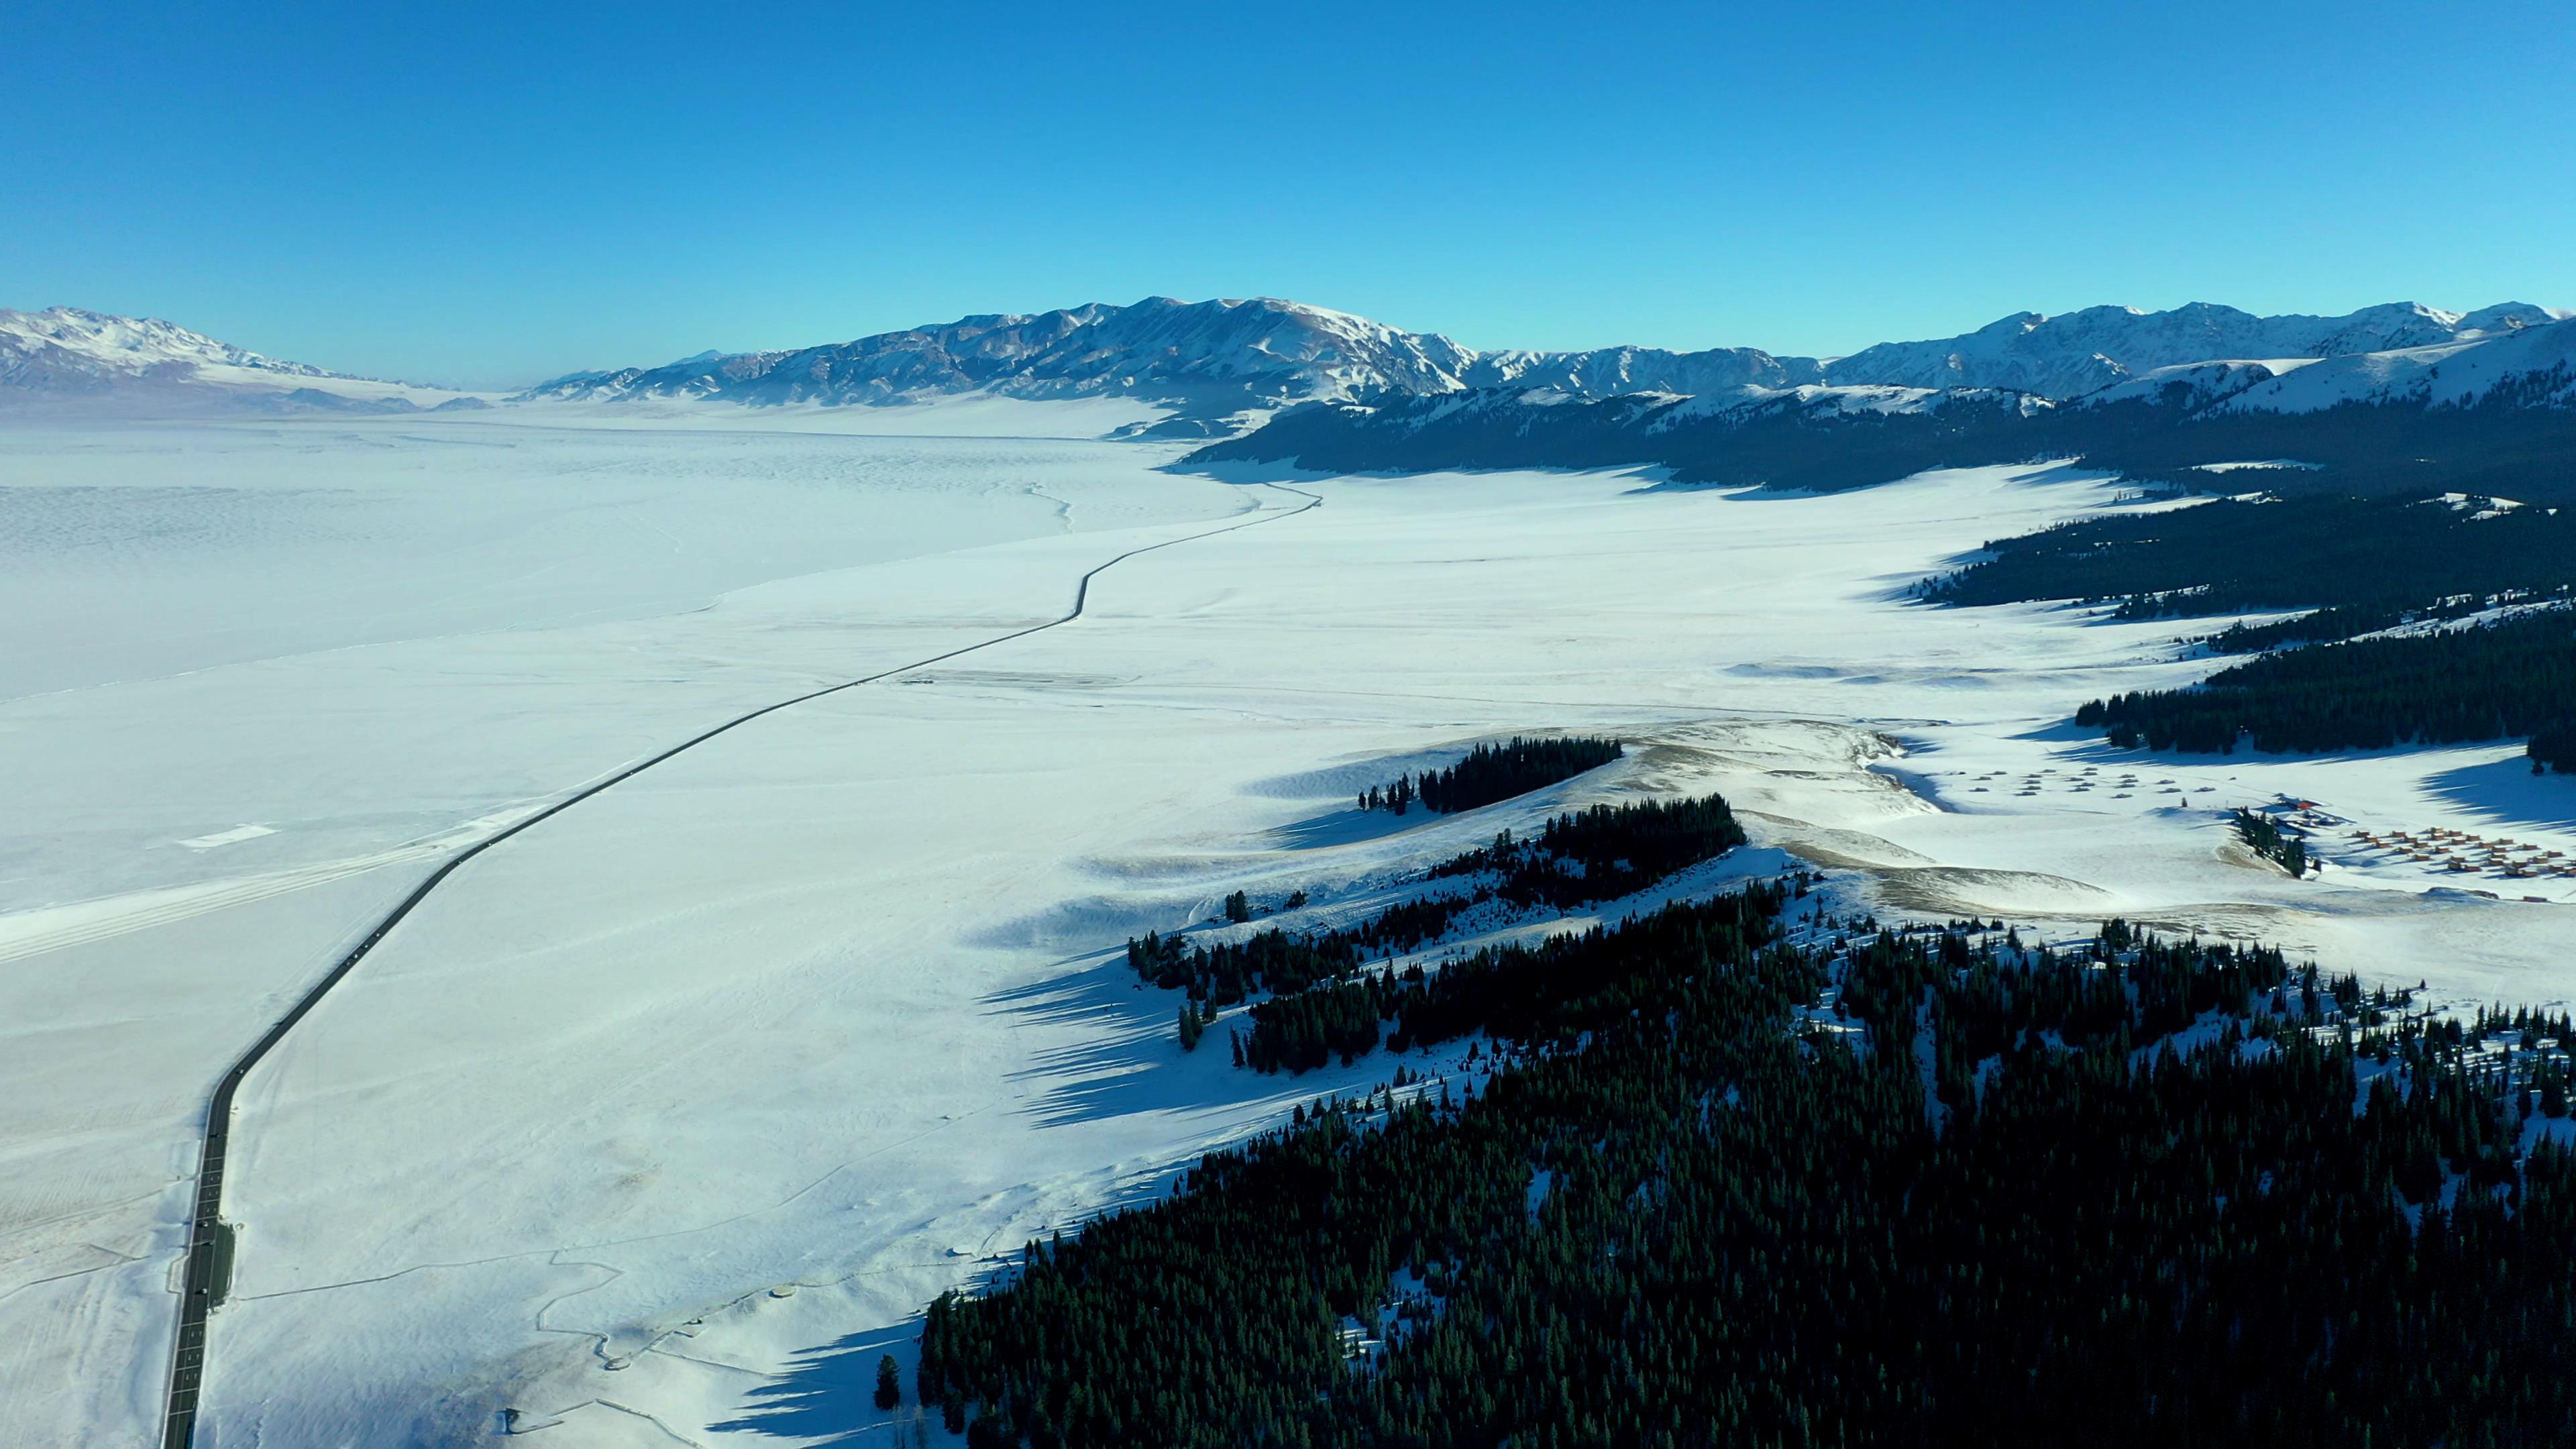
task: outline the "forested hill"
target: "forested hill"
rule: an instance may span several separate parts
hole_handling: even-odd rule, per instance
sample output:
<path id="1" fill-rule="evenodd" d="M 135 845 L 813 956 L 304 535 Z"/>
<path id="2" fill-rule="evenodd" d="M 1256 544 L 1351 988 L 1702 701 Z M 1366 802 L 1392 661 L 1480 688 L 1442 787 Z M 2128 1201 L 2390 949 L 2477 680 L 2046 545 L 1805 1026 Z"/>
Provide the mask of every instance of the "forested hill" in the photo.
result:
<path id="1" fill-rule="evenodd" d="M 2371 750 L 2406 744 L 2458 744 L 2527 736 L 2534 765 L 2567 769 L 2576 763 L 2549 742 L 2576 720 L 2576 612 L 2553 608 L 2478 626 L 2410 635 L 2380 636 L 2279 651 L 2219 672 L 2192 689 L 2123 694 L 2086 703 L 2075 716 L 2080 725 L 2102 729 L 2113 746 L 2229 754 L 2241 743 L 2263 752 Z"/>
<path id="2" fill-rule="evenodd" d="M 1171 1198 L 1027 1248 L 988 1294 L 944 1297 L 929 1310 L 914 1392 L 971 1445 L 1439 1449 L 1989 1444 L 2537 1445 L 2576 1442 L 2576 1165 L 2565 1150 L 2569 1021 L 2527 1013 L 2449 1021 L 2264 950 L 2141 939 L 2115 921 L 2079 950 L 2052 954 L 1979 923 L 1918 936 L 1776 921 L 1781 891 L 1762 888 L 1667 910 L 1540 957 L 1433 981 L 1419 1042 L 1483 1028 L 1507 1065 L 1480 1080 L 1451 1053 L 1399 1058 L 1381 1087 L 1307 1111 L 1283 1134 L 1205 1159 Z"/>
<path id="3" fill-rule="evenodd" d="M 2211 642 L 2223 652 L 2243 652 L 2289 641 L 2342 638 L 2429 616 L 2461 616 L 2505 604 L 2569 597 L 2576 588 L 2576 511 L 2463 496 L 2358 498 L 2224 499 L 2184 508 L 2112 513 L 1985 544 L 1977 561 L 1916 586 L 1916 595 L 1937 603 L 1972 606 L 2046 600 L 2119 601 L 2119 617 L 2210 616 L 2288 609 L 2315 610 L 2302 618 L 2222 632 Z"/>
<path id="4" fill-rule="evenodd" d="M 2076 713 L 2077 724 L 2103 730 L 2113 746 L 2203 753 L 2359 750 L 2525 737 L 2535 770 L 2576 771 L 2576 510 L 2453 493 L 2420 499 L 2335 497 L 2225 499 L 2182 508 L 2116 513 L 1987 543 L 1973 563 L 1916 585 L 1918 598 L 1961 607 L 2044 600 L 2116 601 L 2116 617 L 2215 616 L 2268 610 L 2302 610 L 2277 620 L 2232 624 L 2201 641 L 2218 653 L 2262 655 L 2188 688 L 2089 700 Z"/>
<path id="5" fill-rule="evenodd" d="M 2087 405 L 1989 389 L 1812 388 L 1688 398 L 1644 393 L 1588 402 L 1541 390 L 1490 389 L 1430 397 L 1389 396 L 1289 410 L 1250 434 L 1200 448 L 1190 462 L 1265 461 L 1335 472 L 1398 472 L 1436 469 L 1666 467 L 1682 482 L 1834 491 L 1882 483 L 1927 469 L 2060 459 L 2207 490 L 2242 491 L 2251 479 L 2276 492 L 2399 493 L 2442 491 L 2493 493 L 2536 502 L 2576 502 L 2576 410 L 2556 404 L 2567 380 L 2545 373 L 2528 388 L 2500 387 L 2469 404 L 2429 404 L 2413 399 L 2354 401 L 2302 412 L 2215 408 L 2189 383 Z M 2311 466 L 2209 473 L 2203 465 L 2290 459 Z"/>

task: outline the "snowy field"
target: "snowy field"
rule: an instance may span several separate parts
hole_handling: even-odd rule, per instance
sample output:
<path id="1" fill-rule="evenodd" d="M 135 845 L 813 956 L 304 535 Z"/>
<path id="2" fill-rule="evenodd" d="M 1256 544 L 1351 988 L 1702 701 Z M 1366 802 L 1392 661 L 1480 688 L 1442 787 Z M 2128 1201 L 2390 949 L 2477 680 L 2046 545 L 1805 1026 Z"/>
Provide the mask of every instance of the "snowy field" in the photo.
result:
<path id="1" fill-rule="evenodd" d="M 2328 840 L 2326 877 L 2295 883 L 2232 844 L 2223 809 L 2292 795 L 2369 832 L 2455 828 L 2576 854 L 2576 782 L 2533 779 L 2508 745 L 2330 760 L 2123 755 L 2063 724 L 2086 697 L 2196 678 L 2160 625 L 2043 606 L 1948 612 L 1901 603 L 1903 586 L 1984 541 L 2113 504 L 2109 483 L 2059 468 L 1965 470 L 1827 498 L 1745 498 L 1615 474 L 1340 479 L 1162 473 L 1178 447 L 1079 441 L 1118 420 L 1028 404 L 919 414 L 545 413 L 0 435 L 0 1074 L 1 1443 L 145 1442 L 157 1415 L 202 1094 L 294 994 L 448 853 L 625 764 L 758 704 L 1002 636 L 1063 614 L 1081 574 L 1134 547 L 1184 539 L 1100 574 L 1081 620 L 763 718 L 546 822 L 461 869 L 289 1038 L 243 1089 L 226 1192 L 243 1237 L 231 1301 L 215 1315 L 202 1442 L 231 1446 L 452 1443 L 516 1429 L 549 1446 L 902 1439 L 865 1397 L 879 1352 L 905 1353 L 921 1303 L 1040 1234 L 1166 1182 L 1196 1151 L 1390 1065 L 1263 1079 L 1172 1044 L 1172 996 L 1133 988 L 1125 937 L 1204 920 L 1231 889 L 1346 912 L 1411 869 L 1566 804 L 1632 791 L 1724 790 L 1756 837 L 1740 869 L 1804 859 L 1881 913 L 2002 915 L 2074 929 L 2107 915 L 2263 938 L 2454 997 L 2564 1001 L 2576 881 L 2470 879 Z M 1480 738 L 1546 728 L 1620 733 L 1629 759 L 1533 798 L 1460 818 L 1357 816 L 1350 795 Z"/>

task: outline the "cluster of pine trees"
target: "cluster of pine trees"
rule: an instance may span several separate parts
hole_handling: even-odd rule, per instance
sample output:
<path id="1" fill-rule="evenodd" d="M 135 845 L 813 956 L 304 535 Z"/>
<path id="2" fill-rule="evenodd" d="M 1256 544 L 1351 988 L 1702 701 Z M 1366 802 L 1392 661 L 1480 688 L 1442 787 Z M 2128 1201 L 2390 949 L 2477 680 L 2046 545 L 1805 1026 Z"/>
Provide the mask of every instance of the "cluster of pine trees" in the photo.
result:
<path id="1" fill-rule="evenodd" d="M 2233 824 L 2236 835 L 2251 849 L 2280 866 L 2294 877 L 2303 877 L 2308 870 L 2309 856 L 2304 839 L 2296 832 L 2286 829 L 2277 820 L 2258 812 L 2238 808 L 2234 813 Z"/>
<path id="2" fill-rule="evenodd" d="M 1559 909 L 1634 893 L 1690 865 L 1718 856 L 1745 842 L 1745 834 L 1722 798 L 1712 795 L 1675 802 L 1650 801 L 1597 806 L 1554 816 L 1534 839 L 1516 839 L 1506 830 L 1488 847 L 1463 854 L 1433 869 L 1434 876 L 1496 876 L 1496 895 L 1517 906 L 1542 904 Z"/>
<path id="3" fill-rule="evenodd" d="M 2427 634 L 2363 639 L 2271 653 L 2221 671 L 2192 689 L 2123 694 L 2086 703 L 2075 716 L 2080 725 L 2102 728 L 2115 746 L 2230 754 L 2240 742 L 2265 752 L 2387 748 L 2410 743 L 2451 744 L 2535 734 L 2559 741 L 2576 720 L 2576 610 L 2550 608 L 2488 624 Z M 2563 746 L 2546 745 L 2531 752 L 2537 763 L 2553 748 L 2564 759 Z"/>
<path id="4" fill-rule="evenodd" d="M 929 1310 L 916 1391 L 980 1445 L 1154 1444 L 1209 1449 L 1450 1449 L 2053 1442 L 2510 1445 L 2576 1442 L 2576 1160 L 2546 1142 L 2524 1151 L 2524 1121 L 2564 1101 L 2564 1024 L 2530 1015 L 2432 1023 L 2396 997 L 2293 969 L 2277 953 L 2143 939 L 2121 926 L 2068 954 L 2026 949 L 1985 927 L 1792 943 L 1770 918 L 1778 898 L 1752 895 L 1632 921 L 1543 969 L 1490 972 L 1455 1003 L 1508 1046 L 1509 1063 L 1470 1094 L 1445 1079 L 1329 1104 L 1247 1149 L 1208 1155 L 1172 1197 L 1026 1249 L 1018 1269 L 984 1295 L 946 1295 Z"/>
<path id="5" fill-rule="evenodd" d="M 1433 813 L 1456 813 L 1485 806 L 1551 785 L 1622 757 L 1623 747 L 1617 739 L 1593 737 L 1529 740 L 1514 735 L 1505 745 L 1478 744 L 1458 765 L 1422 774 L 1418 781 L 1408 771 L 1387 787 L 1372 787 L 1357 797 L 1358 808 L 1404 814 L 1417 801 Z"/>
<path id="6" fill-rule="evenodd" d="M 2576 717 L 2535 730 L 2525 751 L 2533 763 L 2533 773 L 2540 773 L 2545 769 L 2561 773 L 2576 774 Z"/>

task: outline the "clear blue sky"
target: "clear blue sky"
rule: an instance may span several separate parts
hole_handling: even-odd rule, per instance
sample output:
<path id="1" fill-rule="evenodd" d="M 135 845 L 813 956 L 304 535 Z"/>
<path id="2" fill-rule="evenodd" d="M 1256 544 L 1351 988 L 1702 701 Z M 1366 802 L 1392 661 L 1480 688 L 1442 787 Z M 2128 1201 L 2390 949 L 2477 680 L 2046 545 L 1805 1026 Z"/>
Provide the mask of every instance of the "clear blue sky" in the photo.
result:
<path id="1" fill-rule="evenodd" d="M 1487 346 L 1750 345 L 1811 354 L 1968 329 L 2013 310 L 2217 300 L 2261 311 L 2341 311 L 2376 301 L 2576 303 L 2576 15 L 2567 1 L 2449 5 L 2251 0 L 2149 4 L 1552 5 L 690 4 L 15 6 L 6 26 L 10 98 L 0 109 L 0 304 L 155 314 L 267 352 L 348 370 L 486 385 L 689 353 L 825 342 L 961 314 L 1169 296 L 1290 296 Z"/>

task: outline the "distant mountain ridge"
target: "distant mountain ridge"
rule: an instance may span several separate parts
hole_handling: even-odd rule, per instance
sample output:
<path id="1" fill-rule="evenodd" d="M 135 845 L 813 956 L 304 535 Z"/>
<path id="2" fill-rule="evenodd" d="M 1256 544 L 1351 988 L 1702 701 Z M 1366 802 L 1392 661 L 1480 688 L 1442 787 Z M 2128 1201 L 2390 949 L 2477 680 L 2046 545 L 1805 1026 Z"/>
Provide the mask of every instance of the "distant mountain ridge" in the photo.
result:
<path id="1" fill-rule="evenodd" d="M 656 368 L 585 372 L 548 380 L 515 400 L 603 401 L 636 398 L 705 398 L 750 403 L 889 404 L 968 391 L 1026 398 L 1121 396 L 1173 406 L 1183 418 L 1217 422 L 1307 401 L 1347 399 L 1381 394 L 1434 395 L 1508 384 L 1556 386 L 1586 397 L 1641 390 L 1788 384 L 1821 376 L 1812 359 L 1778 359 L 1752 348 L 1686 353 L 1623 347 L 1578 353 L 1476 352 L 1437 334 L 1407 332 L 1346 313 L 1273 299 L 1222 299 L 1191 303 L 1156 296 L 1125 307 L 1096 304 L 1033 315 L 981 315 L 811 348 L 700 357 Z"/>
<path id="2" fill-rule="evenodd" d="M 1171 405 L 1187 417 L 1222 420 L 1302 402 L 1351 401 L 1383 395 L 1436 396 L 1488 388 L 1541 388 L 1584 401 L 1631 393 L 1705 394 L 1818 385 L 2009 389 L 2053 399 L 2077 397 L 2169 366 L 2218 360 L 2308 359 L 2479 340 L 2571 315 L 2531 304 L 2508 303 L 2463 314 L 2398 302 L 2339 316 L 2262 316 L 2204 303 L 2158 312 L 2107 306 L 2051 317 L 2026 312 L 1954 338 L 1880 344 L 1830 361 L 1739 347 L 1685 352 L 1623 346 L 1579 351 L 1475 350 L 1435 333 L 1408 332 L 1341 312 L 1270 298 L 1185 302 L 1155 296 L 1125 307 L 1097 304 L 1032 315 L 984 315 L 804 349 L 701 356 L 660 367 L 581 372 L 550 380 L 519 395 L 522 400 L 715 399 L 752 403 L 884 404 L 974 390 L 1031 398 L 1114 395 Z"/>
<path id="3" fill-rule="evenodd" d="M 1190 462 L 1263 461 L 1338 473 L 1473 468 L 1667 467 L 1676 481 L 1820 491 L 1876 484 L 1937 467 L 2070 459 L 2128 476 L 2209 487 L 2374 493 L 2453 490 L 2552 503 L 2576 502 L 2576 321 L 2505 322 L 2482 330 L 2437 317 L 2451 340 L 2424 346 L 2315 358 L 2193 362 L 2158 368 L 2067 400 L 2004 387 L 1915 387 L 1886 384 L 1738 388 L 1686 397 L 1652 392 L 1585 401 L 1553 389 L 1491 388 L 1438 396 L 1381 395 L 1284 411 L 1258 430 L 1199 449 Z"/>
<path id="4" fill-rule="evenodd" d="M 2293 408 L 2297 398 L 2415 387 L 2440 371 L 2440 358 L 2558 326 L 2570 313 L 2516 302 L 2459 314 L 2402 302 L 2335 316 L 2264 316 L 2202 303 L 2160 312 L 2105 306 L 2060 315 L 2020 314 L 1952 338 L 1878 344 L 1844 358 L 1820 359 L 1733 346 L 1686 352 L 1627 346 L 1574 351 L 1481 350 L 1338 311 L 1264 297 L 1185 302 L 1158 296 L 1125 306 L 1094 304 L 1030 315 L 990 313 L 815 347 L 729 354 L 711 351 L 664 365 L 565 374 L 515 395 L 514 402 L 670 400 L 766 405 L 890 405 L 972 393 L 1031 399 L 1127 398 L 1168 416 L 1137 431 L 1178 437 L 1240 434 L 1298 406 L 1500 396 L 1472 404 L 1481 413 L 1628 397 L 1698 398 L 1697 408 L 1782 407 L 1871 412 L 1916 406 L 1883 390 L 2005 392 L 2055 403 L 2148 387 L 2161 395 L 2176 381 L 2239 407 Z M 0 403 L 95 401 L 136 408 L 407 411 L 429 403 L 481 407 L 483 401 L 281 361 L 170 324 L 59 307 L 33 313 L 0 311 Z"/>
<path id="5" fill-rule="evenodd" d="M 98 406 L 141 412 L 260 411 L 414 411 L 424 405 L 481 406 L 480 401 L 269 357 L 159 319 L 139 319 L 59 306 L 32 313 L 0 308 L 0 405 Z"/>

